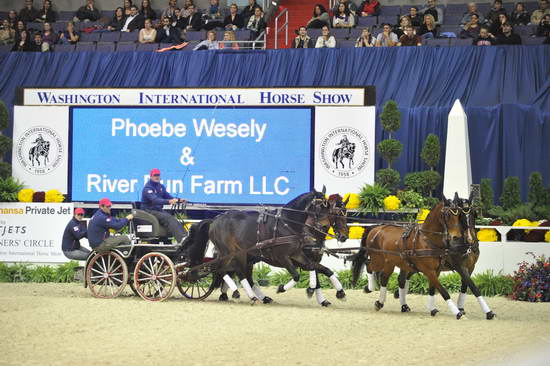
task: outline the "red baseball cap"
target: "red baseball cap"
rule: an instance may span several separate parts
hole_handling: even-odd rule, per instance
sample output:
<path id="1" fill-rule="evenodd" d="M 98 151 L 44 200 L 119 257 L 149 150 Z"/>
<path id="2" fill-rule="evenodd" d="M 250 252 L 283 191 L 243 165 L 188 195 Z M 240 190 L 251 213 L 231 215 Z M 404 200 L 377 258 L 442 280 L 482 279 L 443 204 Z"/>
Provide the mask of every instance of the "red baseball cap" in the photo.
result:
<path id="1" fill-rule="evenodd" d="M 161 174 L 159 169 L 155 168 L 150 171 L 150 176 L 156 175 L 160 175 Z"/>
<path id="2" fill-rule="evenodd" d="M 83 208 L 76 208 L 74 211 L 75 216 L 77 214 L 82 214 L 82 216 L 85 212 Z"/>
<path id="3" fill-rule="evenodd" d="M 111 206 L 112 205 L 111 201 L 107 198 L 103 198 L 99 201 L 99 205 Z"/>

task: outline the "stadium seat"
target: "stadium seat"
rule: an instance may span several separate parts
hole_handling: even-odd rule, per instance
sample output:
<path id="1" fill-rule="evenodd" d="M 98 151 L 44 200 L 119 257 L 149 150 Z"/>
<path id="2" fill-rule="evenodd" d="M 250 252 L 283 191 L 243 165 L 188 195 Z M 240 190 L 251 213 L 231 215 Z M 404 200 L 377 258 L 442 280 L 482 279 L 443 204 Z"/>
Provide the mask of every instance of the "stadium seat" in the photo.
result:
<path id="1" fill-rule="evenodd" d="M 368 17 L 359 17 L 357 22 L 357 26 L 364 27 L 371 27 L 377 24 L 377 17 L 374 17 L 370 16 Z"/>
<path id="2" fill-rule="evenodd" d="M 461 20 L 462 20 L 463 16 L 458 14 L 451 14 L 449 15 L 445 15 L 443 19 L 443 24 L 448 25 L 456 25 L 460 24 Z"/>
<path id="3" fill-rule="evenodd" d="M 236 39 L 239 40 L 249 40 L 250 38 L 250 31 L 248 30 L 239 30 L 235 32 Z"/>
<path id="4" fill-rule="evenodd" d="M 94 43 L 90 43 L 80 42 L 76 44 L 76 51 L 95 51 L 96 49 L 96 47 Z"/>
<path id="5" fill-rule="evenodd" d="M 477 3 L 478 14 L 479 13 L 480 13 L 484 15 L 484 16 L 488 13 L 492 6 L 492 4 L 490 3 Z"/>
<path id="6" fill-rule="evenodd" d="M 80 42 L 98 42 L 100 38 L 100 33 L 94 32 L 90 33 L 81 33 L 80 40 Z"/>
<path id="7" fill-rule="evenodd" d="M 517 26 L 513 28 L 513 31 L 517 34 L 521 36 L 528 36 L 532 35 L 534 30 L 532 26 Z"/>
<path id="8" fill-rule="evenodd" d="M 351 29 L 351 33 L 349 37 L 349 38 L 354 40 L 358 38 L 361 34 L 364 28 L 353 28 Z"/>
<path id="9" fill-rule="evenodd" d="M 157 50 L 159 46 L 157 43 L 152 43 L 154 44 L 137 44 L 137 48 L 136 51 L 146 51 L 151 52 Z"/>
<path id="10" fill-rule="evenodd" d="M 75 45 L 69 44 L 57 44 L 56 46 L 55 44 L 54 52 L 73 52 L 75 49 Z"/>
<path id="11" fill-rule="evenodd" d="M 96 50 L 100 52 L 114 52 L 115 50 L 115 43 L 109 42 L 101 42 L 97 44 L 97 46 Z"/>
<path id="12" fill-rule="evenodd" d="M 350 36 L 350 30 L 346 28 L 347 29 L 337 28 L 333 28 L 332 30 L 331 28 L 331 33 L 335 38 L 340 39 L 349 38 Z"/>
<path id="13" fill-rule="evenodd" d="M 116 31 L 114 32 L 105 32 L 101 34 L 101 38 L 100 41 L 103 42 L 118 42 L 118 41 L 120 38 L 120 32 Z"/>
<path id="14" fill-rule="evenodd" d="M 441 25 L 439 29 L 439 34 L 447 32 L 452 32 L 456 34 L 457 36 L 459 35 L 461 31 L 461 27 L 458 25 Z"/>
<path id="15" fill-rule="evenodd" d="M 101 10 L 102 17 L 105 17 L 110 19 L 114 18 L 115 12 L 114 10 L 103 10 L 102 12 Z"/>
<path id="16" fill-rule="evenodd" d="M 401 10 L 401 6 L 397 5 L 389 6 L 382 5 L 381 7 L 380 14 L 382 16 L 397 16 L 400 14 Z"/>
<path id="17" fill-rule="evenodd" d="M 11 45 L 0 45 L 0 53 L 3 53 L 10 52 L 13 46 Z"/>
<path id="18" fill-rule="evenodd" d="M 205 39 L 205 33 L 201 31 L 187 31 L 186 36 L 187 40 L 191 41 L 196 40 L 201 40 Z"/>
<path id="19" fill-rule="evenodd" d="M 380 28 L 382 24 L 387 23 L 388 23 L 392 25 L 398 24 L 398 22 L 399 20 L 397 15 L 391 15 L 387 16 L 378 16 L 378 24 Z"/>
<path id="20" fill-rule="evenodd" d="M 62 32 L 66 30 L 68 21 L 58 21 L 54 23 L 53 22 L 52 27 L 55 32 Z"/>
<path id="21" fill-rule="evenodd" d="M 535 10 L 539 8 L 539 6 L 538 2 L 526 2 L 525 4 L 524 2 L 525 10 L 526 10 L 530 13 L 531 13 Z"/>
<path id="22" fill-rule="evenodd" d="M 453 46 L 471 46 L 473 41 L 473 39 L 471 38 L 467 38 L 463 39 L 459 38 L 453 38 L 451 39 L 450 40 L 450 45 Z"/>
<path id="23" fill-rule="evenodd" d="M 59 12 L 58 21 L 72 21 L 75 15 L 75 12 L 73 11 L 61 11 Z"/>
<path id="24" fill-rule="evenodd" d="M 355 45 L 355 40 L 337 40 L 337 47 L 340 48 L 353 48 Z"/>
<path id="25" fill-rule="evenodd" d="M 136 44 L 133 42 L 119 42 L 117 45 L 116 50 L 117 52 L 134 51 L 136 50 Z M 98 48 L 99 50 L 99 45 Z"/>
<path id="26" fill-rule="evenodd" d="M 450 46 L 449 39 L 441 38 L 427 38 L 429 39 L 425 39 L 425 45 L 428 46 Z"/>
<path id="27" fill-rule="evenodd" d="M 321 35 L 321 29 L 308 29 L 308 34 L 314 41 L 315 42 L 317 38 Z"/>
<path id="28" fill-rule="evenodd" d="M 448 4 L 444 10 L 444 14 L 447 15 L 463 15 L 467 10 L 467 6 L 464 2 L 460 4 Z"/>
<path id="29" fill-rule="evenodd" d="M 28 30 L 41 31 L 43 30 L 43 24 L 38 22 L 28 22 L 26 25 Z"/>
<path id="30" fill-rule="evenodd" d="M 521 36 L 523 46 L 524 45 L 542 45 L 545 39 L 544 37 L 535 37 L 525 36 Z"/>
<path id="31" fill-rule="evenodd" d="M 122 42 L 137 42 L 139 37 L 139 31 L 134 31 L 132 32 L 121 32 L 119 41 Z"/>

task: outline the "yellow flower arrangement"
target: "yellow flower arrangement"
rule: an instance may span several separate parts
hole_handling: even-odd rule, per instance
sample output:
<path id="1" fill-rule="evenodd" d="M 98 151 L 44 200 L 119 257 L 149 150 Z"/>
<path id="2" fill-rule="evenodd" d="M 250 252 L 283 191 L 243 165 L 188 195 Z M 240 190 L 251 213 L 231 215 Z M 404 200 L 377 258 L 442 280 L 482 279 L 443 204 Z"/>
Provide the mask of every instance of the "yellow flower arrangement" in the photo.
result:
<path id="1" fill-rule="evenodd" d="M 426 209 L 420 209 L 417 215 L 417 222 L 420 223 L 424 223 L 424 222 L 429 214 L 430 212 L 430 210 Z"/>
<path id="2" fill-rule="evenodd" d="M 359 195 L 355 193 L 347 193 L 346 195 L 345 193 L 343 200 L 346 201 L 346 200 L 349 196 L 349 200 L 346 206 L 347 209 L 355 209 L 359 208 L 360 200 Z"/>
<path id="3" fill-rule="evenodd" d="M 55 189 L 54 189 L 47 191 L 45 195 L 45 202 L 55 203 L 59 203 L 64 201 L 65 198 L 61 192 Z"/>
<path id="4" fill-rule="evenodd" d="M 546 232 L 545 237 L 544 237 L 546 242 L 550 243 L 550 230 L 549 230 L 547 231 Z"/>
<path id="5" fill-rule="evenodd" d="M 33 194 L 34 194 L 34 190 L 30 189 L 23 189 L 18 192 L 18 198 L 19 202 L 32 202 Z"/>
<path id="6" fill-rule="evenodd" d="M 477 234 L 477 238 L 479 241 L 486 242 L 494 242 L 498 240 L 498 238 L 497 233 L 495 229 L 484 228 L 479 230 Z"/>
<path id="7" fill-rule="evenodd" d="M 514 226 L 525 226 L 523 227 L 530 226 L 535 227 L 539 226 L 539 222 L 537 221 L 535 221 L 531 222 L 530 220 L 526 219 L 518 219 L 511 225 Z M 529 233 L 532 230 L 525 230 L 524 229 L 525 233 Z"/>
<path id="8" fill-rule="evenodd" d="M 361 239 L 365 230 L 364 227 L 358 226 L 351 226 L 349 229 L 349 239 Z"/>
<path id="9" fill-rule="evenodd" d="M 394 211 L 399 209 L 400 207 L 401 202 L 395 195 L 391 195 L 384 198 L 384 209 L 387 211 Z"/>

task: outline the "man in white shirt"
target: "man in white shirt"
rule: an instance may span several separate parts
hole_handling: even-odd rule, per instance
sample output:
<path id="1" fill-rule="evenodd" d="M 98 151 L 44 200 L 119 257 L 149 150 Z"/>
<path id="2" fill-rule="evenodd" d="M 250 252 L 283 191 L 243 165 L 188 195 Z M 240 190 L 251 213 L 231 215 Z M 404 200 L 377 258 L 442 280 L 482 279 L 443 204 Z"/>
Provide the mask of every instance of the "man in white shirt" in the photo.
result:
<path id="1" fill-rule="evenodd" d="M 379 47 L 392 47 L 397 45 L 399 41 L 397 36 L 396 34 L 392 32 L 392 28 L 391 25 L 387 23 L 383 25 L 383 32 L 379 34 L 378 35 L 376 39 L 376 46 Z"/>

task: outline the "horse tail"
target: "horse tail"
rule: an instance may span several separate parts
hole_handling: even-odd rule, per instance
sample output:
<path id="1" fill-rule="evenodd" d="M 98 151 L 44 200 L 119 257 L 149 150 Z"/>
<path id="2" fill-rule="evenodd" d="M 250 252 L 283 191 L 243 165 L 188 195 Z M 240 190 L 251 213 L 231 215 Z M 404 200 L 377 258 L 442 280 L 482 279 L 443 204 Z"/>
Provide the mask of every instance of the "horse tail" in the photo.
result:
<path id="1" fill-rule="evenodd" d="M 209 239 L 209 229 L 213 219 L 207 219 L 197 223 L 193 224 L 190 229 L 190 233 L 188 237 L 184 242 L 183 247 L 186 249 L 192 265 L 196 265 L 201 264 L 204 258 L 207 246 Z"/>
<path id="2" fill-rule="evenodd" d="M 367 226 L 362 236 L 359 252 L 351 257 L 352 261 L 351 269 L 352 271 L 352 286 L 355 287 L 357 282 L 362 274 L 363 266 L 366 262 L 368 257 L 367 248 L 366 241 L 367 243 L 367 237 L 369 233 L 375 226 Z"/>

